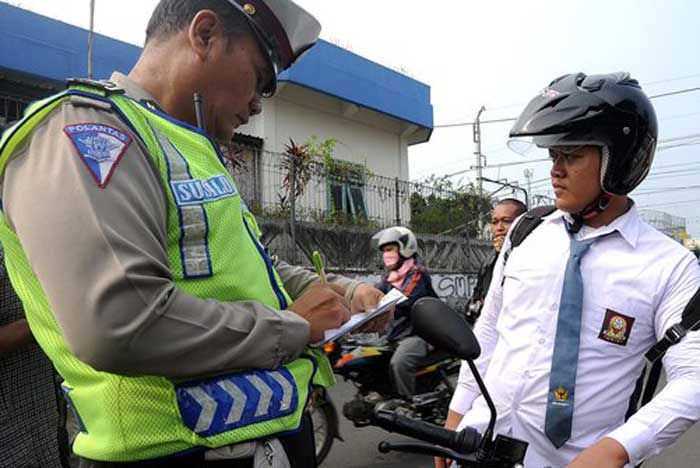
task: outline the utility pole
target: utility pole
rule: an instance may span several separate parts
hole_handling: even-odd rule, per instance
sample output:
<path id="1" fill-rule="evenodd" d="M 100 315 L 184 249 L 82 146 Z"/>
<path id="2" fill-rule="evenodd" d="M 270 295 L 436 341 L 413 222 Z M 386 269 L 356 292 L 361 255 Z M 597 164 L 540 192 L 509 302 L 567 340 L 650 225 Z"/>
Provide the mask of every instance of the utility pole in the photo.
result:
<path id="1" fill-rule="evenodd" d="M 93 79 L 93 54 L 94 32 L 94 20 L 95 0 L 90 0 L 90 19 L 88 41 L 87 71 L 88 79 Z"/>
<path id="2" fill-rule="evenodd" d="M 475 146 L 476 167 L 478 186 L 478 193 L 480 197 L 483 197 L 482 168 L 483 168 L 482 164 L 481 143 L 481 137 L 480 120 L 481 114 L 485 111 L 485 107 L 483 105 L 478 112 L 473 127 L 473 139 Z"/>
<path id="3" fill-rule="evenodd" d="M 524 175 L 526 179 L 527 183 L 526 206 L 527 204 L 528 209 L 530 209 L 530 204 L 531 200 L 530 200 L 532 192 L 531 191 L 531 183 L 534 172 L 532 169 L 528 168 L 527 167 L 524 171 Z"/>

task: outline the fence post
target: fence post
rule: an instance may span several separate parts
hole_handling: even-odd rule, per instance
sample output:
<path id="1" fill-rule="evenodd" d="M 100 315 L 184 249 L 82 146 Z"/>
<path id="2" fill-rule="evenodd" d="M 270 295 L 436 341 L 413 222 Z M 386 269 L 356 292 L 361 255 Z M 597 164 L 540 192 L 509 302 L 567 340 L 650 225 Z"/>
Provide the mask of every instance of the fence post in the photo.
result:
<path id="1" fill-rule="evenodd" d="M 396 221 L 396 225 L 399 226 L 401 225 L 400 202 L 399 183 L 399 178 L 395 176 L 395 203 Z"/>
<path id="2" fill-rule="evenodd" d="M 296 174 L 296 167 L 297 161 L 291 156 L 292 165 L 291 163 L 290 184 L 290 233 L 292 241 L 292 247 L 289 253 L 289 260 L 292 264 L 296 263 L 297 257 L 296 253 L 297 249 L 296 236 Z"/>

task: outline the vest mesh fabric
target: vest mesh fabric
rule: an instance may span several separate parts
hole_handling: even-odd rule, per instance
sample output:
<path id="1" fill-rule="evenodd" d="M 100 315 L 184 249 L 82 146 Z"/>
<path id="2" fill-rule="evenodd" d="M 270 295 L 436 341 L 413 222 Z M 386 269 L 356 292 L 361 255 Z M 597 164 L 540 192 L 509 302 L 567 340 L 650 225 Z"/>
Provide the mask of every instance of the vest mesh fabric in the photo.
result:
<path id="1" fill-rule="evenodd" d="M 79 456 L 100 461 L 124 462 L 154 458 L 205 447 L 218 447 L 293 430 L 299 427 L 316 367 L 313 357 L 301 358 L 285 366 L 292 374 L 298 394 L 298 405 L 292 414 L 202 438 L 182 423 L 174 386 L 168 379 L 154 376 L 130 377 L 97 371 L 74 356 L 63 337 L 45 294 L 33 271 L 19 240 L 4 218 L 0 216 L 0 237 L 6 250 L 7 269 L 12 282 L 25 307 L 27 318 L 38 342 L 64 379 L 64 391 L 85 428 L 76 438 L 73 449 Z M 159 132 L 169 140 L 187 162 L 189 174 L 196 180 L 224 174 L 234 188 L 234 182 L 219 159 L 216 149 L 207 137 L 168 119 L 122 95 L 105 95 L 94 89 L 78 87 L 33 105 L 19 124 L 5 133 L 0 144 L 0 173 L 4 172 L 7 162 L 14 151 L 50 113 L 74 92 L 91 93 L 97 99 L 109 100 L 129 123 L 148 150 L 154 165 L 160 173 L 168 198 L 168 255 L 176 287 L 194 296 L 222 301 L 254 300 L 279 309 L 289 298 L 256 237 L 258 230 L 251 215 L 242 212 L 240 194 L 203 204 L 207 225 L 205 239 L 211 264 L 211 274 L 196 278 L 185 278 L 181 253 L 182 228 L 180 214 L 168 182 L 168 162 L 153 131 Z"/>

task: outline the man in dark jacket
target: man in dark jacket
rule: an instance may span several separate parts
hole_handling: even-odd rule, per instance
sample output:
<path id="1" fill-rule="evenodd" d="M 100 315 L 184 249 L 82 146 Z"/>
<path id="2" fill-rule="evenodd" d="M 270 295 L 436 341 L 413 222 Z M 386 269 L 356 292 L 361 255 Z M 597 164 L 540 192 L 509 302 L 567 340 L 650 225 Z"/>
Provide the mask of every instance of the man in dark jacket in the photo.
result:
<path id="1" fill-rule="evenodd" d="M 485 259 L 482 264 L 479 271 L 477 282 L 465 312 L 469 321 L 473 324 L 479 316 L 490 285 L 493 271 L 495 263 L 509 229 L 514 220 L 527 211 L 526 205 L 519 200 L 512 198 L 506 198 L 497 202 L 492 211 L 491 230 L 494 249 Z"/>

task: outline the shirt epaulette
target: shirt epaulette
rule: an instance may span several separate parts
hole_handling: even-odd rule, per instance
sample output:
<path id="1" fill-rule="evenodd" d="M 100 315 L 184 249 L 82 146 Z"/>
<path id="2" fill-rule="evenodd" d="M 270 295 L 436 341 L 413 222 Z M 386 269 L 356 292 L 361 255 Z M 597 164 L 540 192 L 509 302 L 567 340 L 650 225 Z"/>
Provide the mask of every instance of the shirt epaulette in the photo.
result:
<path id="1" fill-rule="evenodd" d="M 124 94 L 125 90 L 114 83 L 110 81 L 104 80 L 95 80 L 84 78 L 70 78 L 67 80 L 67 84 L 69 87 L 76 86 L 82 86 L 94 88 L 98 90 L 102 91 L 108 94 Z"/>

